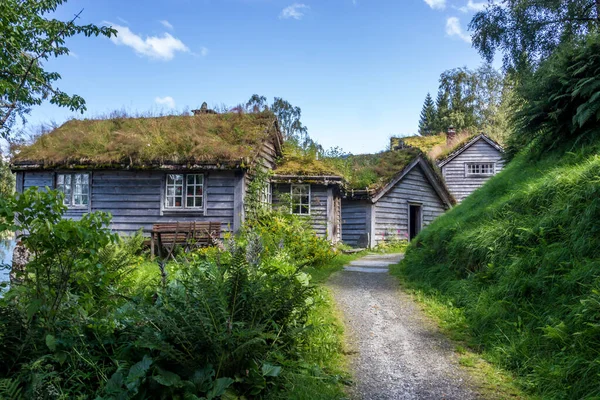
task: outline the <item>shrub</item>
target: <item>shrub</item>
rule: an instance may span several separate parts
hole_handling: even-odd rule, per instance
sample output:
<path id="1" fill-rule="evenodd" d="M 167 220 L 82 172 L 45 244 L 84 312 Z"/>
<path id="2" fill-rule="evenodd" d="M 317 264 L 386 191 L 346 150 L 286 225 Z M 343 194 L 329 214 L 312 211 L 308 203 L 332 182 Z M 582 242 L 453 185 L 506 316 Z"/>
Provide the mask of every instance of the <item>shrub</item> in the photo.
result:
<path id="1" fill-rule="evenodd" d="M 275 214 L 249 229 L 239 238 L 229 238 L 222 246 L 183 256 L 161 268 L 139 256 L 142 240 L 141 234 L 128 239 L 117 238 L 107 227 L 111 217 L 102 213 L 87 214 L 77 221 L 61 218 L 64 209 L 61 193 L 31 189 L 17 197 L 0 200 L 0 220 L 5 221 L 1 227 L 28 233 L 19 237 L 34 256 L 20 275 L 22 284 L 13 285 L 0 302 L 0 397 L 129 399 L 156 398 L 216 398 L 226 394 L 234 396 L 257 396 L 272 388 L 282 369 L 302 364 L 302 351 L 310 342 L 309 315 L 315 302 L 315 288 L 309 284 L 309 276 L 302 271 L 302 266 L 329 258 L 332 250 L 305 228 L 304 222 Z M 284 233 L 276 232 L 279 225 Z"/>

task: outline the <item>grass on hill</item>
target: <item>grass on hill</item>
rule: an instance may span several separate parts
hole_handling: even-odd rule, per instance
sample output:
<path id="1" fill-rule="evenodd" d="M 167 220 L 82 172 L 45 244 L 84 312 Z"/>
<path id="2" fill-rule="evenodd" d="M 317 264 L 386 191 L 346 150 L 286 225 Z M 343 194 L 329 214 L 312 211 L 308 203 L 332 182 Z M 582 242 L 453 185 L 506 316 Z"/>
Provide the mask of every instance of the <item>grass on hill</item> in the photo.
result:
<path id="1" fill-rule="evenodd" d="M 241 163 L 252 159 L 256 156 L 263 141 L 274 134 L 274 126 L 275 116 L 267 111 L 260 113 L 235 113 L 191 115 L 173 115 L 154 117 L 138 117 L 120 116 L 105 118 L 78 120 L 74 119 L 51 131 L 40 136 L 31 145 L 21 145 L 13 148 L 13 163 L 28 161 L 42 162 L 47 166 L 56 166 L 70 164 L 110 165 L 123 163 L 136 166 L 158 163 Z"/>
<path id="2" fill-rule="evenodd" d="M 467 339 L 470 346 L 492 362 L 515 373 L 521 386 L 529 392 L 547 399 L 582 398 L 598 398 L 600 394 L 600 186 L 600 140 L 593 144 L 565 147 L 543 155 L 520 154 L 498 175 L 456 207 L 429 225 L 409 247 L 405 260 L 393 271 L 408 285 L 429 301 L 442 306 L 437 311 L 449 330 Z"/>

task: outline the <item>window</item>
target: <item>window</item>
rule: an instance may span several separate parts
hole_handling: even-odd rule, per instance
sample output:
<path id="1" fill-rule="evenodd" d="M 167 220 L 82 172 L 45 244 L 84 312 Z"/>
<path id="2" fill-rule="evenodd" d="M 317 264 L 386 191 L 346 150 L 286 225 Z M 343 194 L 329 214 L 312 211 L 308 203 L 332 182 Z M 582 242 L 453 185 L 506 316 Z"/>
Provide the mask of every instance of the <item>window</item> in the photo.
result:
<path id="1" fill-rule="evenodd" d="M 310 185 L 304 184 L 291 184 L 291 208 L 292 214 L 303 215 L 310 215 Z"/>
<path id="2" fill-rule="evenodd" d="M 57 174 L 56 188 L 64 194 L 64 199 L 63 201 L 65 205 L 73 207 L 87 207 L 89 203 L 89 174 L 85 173 L 80 173 L 76 174 Z"/>
<path id="3" fill-rule="evenodd" d="M 480 175 L 489 176 L 494 175 L 495 169 L 495 163 L 467 163 L 466 166 L 466 176 L 482 176 Z"/>
<path id="4" fill-rule="evenodd" d="M 271 183 L 269 182 L 265 182 L 260 192 L 260 199 L 259 199 L 261 204 L 269 208 L 271 207 L 272 201 L 272 192 Z"/>
<path id="5" fill-rule="evenodd" d="M 174 209 L 189 209 L 191 208 L 196 209 L 203 208 L 203 198 L 204 174 L 168 174 L 166 180 L 165 208 Z"/>

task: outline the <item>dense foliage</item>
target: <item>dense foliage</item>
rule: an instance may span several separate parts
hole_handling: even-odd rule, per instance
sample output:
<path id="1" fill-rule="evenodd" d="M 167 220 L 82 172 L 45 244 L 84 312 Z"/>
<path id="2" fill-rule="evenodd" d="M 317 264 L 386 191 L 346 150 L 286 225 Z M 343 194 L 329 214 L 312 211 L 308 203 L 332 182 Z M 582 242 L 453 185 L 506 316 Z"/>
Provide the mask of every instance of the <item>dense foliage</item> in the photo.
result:
<path id="1" fill-rule="evenodd" d="M 15 189 L 15 176 L 10 169 L 9 163 L 3 159 L 1 152 L 0 155 L 0 197 L 12 195 Z"/>
<path id="2" fill-rule="evenodd" d="M 472 20 L 469 26 L 469 30 L 473 31 L 473 45 L 479 52 L 490 63 L 499 52 L 503 55 L 503 63 L 506 70 L 520 74 L 526 74 L 536 67 L 538 63 L 551 55 L 559 44 L 570 42 L 598 29 L 600 25 L 600 3 L 596 0 L 573 0 L 569 1 L 551 0 L 503 0 L 490 2 L 484 10 L 477 13 Z"/>
<path id="3" fill-rule="evenodd" d="M 62 107 L 66 107 L 73 111 L 85 111 L 85 100 L 77 95 L 70 95 L 60 90 L 55 84 L 61 77 L 58 73 L 46 71 L 42 63 L 52 58 L 69 54 L 69 50 L 66 46 L 66 39 L 79 34 L 87 36 L 110 36 L 116 34 L 115 30 L 108 27 L 99 27 L 93 24 L 79 25 L 75 23 L 78 15 L 70 21 L 65 22 L 54 18 L 47 18 L 66 0 L 3 0 L 0 4 L 0 42 L 4 43 L 0 56 L 0 137 L 7 138 L 17 116 L 25 116 L 32 106 L 39 105 L 45 100 Z"/>
<path id="4" fill-rule="evenodd" d="M 303 271 L 304 266 L 322 263 L 332 258 L 331 248 L 299 222 L 265 211 L 241 235 L 196 253 L 180 254 L 176 261 L 152 263 L 141 254 L 142 236 L 122 239 L 108 231 L 109 216 L 101 213 L 86 214 L 79 222 L 61 218 L 65 209 L 59 192 L 30 189 L 19 196 L 0 199 L 0 230 L 9 229 L 30 234 L 20 237 L 33 258 L 17 276 L 21 283 L 11 287 L 0 301 L 0 397 L 53 399 L 64 398 L 102 398 L 106 399 L 155 398 L 211 399 L 226 395 L 230 398 L 251 397 L 283 390 L 278 375 L 286 376 L 287 370 L 310 371 L 324 385 L 331 377 L 319 368 L 323 360 L 340 350 L 334 346 L 324 350 L 311 349 L 313 333 L 311 309 L 323 301 L 321 292 L 309 283 L 310 276 Z"/>
<path id="5" fill-rule="evenodd" d="M 598 134 L 598 125 L 600 121 L 600 35 L 592 35 L 580 41 L 563 45 L 527 80 L 519 87 L 518 95 L 525 100 L 514 118 L 516 133 L 511 137 L 509 150 L 514 154 L 534 140 L 537 148 L 543 151 L 575 138 L 585 141 Z"/>
<path id="6" fill-rule="evenodd" d="M 522 90 L 523 104 L 518 114 L 519 127 L 512 138 L 513 146 L 523 148 L 502 172 L 452 210 L 427 227 L 409 247 L 405 260 L 397 272 L 411 285 L 420 289 L 449 308 L 448 319 L 454 319 L 457 329 L 465 329 L 471 338 L 471 344 L 483 351 L 489 359 L 515 372 L 525 388 L 545 398 L 599 398 L 600 394 L 600 247 L 600 132 L 598 121 L 600 105 L 598 38 L 591 37 L 573 48 L 564 48 L 543 64 Z"/>

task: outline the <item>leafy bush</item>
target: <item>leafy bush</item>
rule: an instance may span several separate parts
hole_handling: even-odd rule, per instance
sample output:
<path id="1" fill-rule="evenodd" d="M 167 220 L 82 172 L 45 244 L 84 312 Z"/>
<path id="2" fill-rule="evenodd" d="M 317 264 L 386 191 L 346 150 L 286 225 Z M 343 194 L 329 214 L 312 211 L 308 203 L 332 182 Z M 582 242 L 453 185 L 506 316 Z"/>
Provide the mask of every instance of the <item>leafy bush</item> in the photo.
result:
<path id="1" fill-rule="evenodd" d="M 519 111 L 514 116 L 516 131 L 509 139 L 509 154 L 514 155 L 532 141 L 536 139 L 538 151 L 542 152 L 551 147 L 560 146 L 566 141 L 575 139 L 575 145 L 580 139 L 589 140 L 598 134 L 598 124 L 600 120 L 600 35 L 593 34 L 582 40 L 562 45 L 549 59 L 542 63 L 536 72 L 519 86 L 518 95 L 523 101 Z"/>
<path id="2" fill-rule="evenodd" d="M 32 259 L 20 274 L 21 283 L 10 288 L 0 301 L 0 397 L 129 399 L 142 398 L 184 398 L 213 399 L 224 395 L 254 397 L 272 389 L 283 369 L 305 369 L 327 376 L 316 363 L 305 363 L 303 355 L 319 354 L 323 357 L 335 350 L 335 339 L 317 343 L 318 348 L 307 350 L 311 345 L 311 313 L 317 294 L 302 266 L 329 258 L 332 252 L 309 231 L 303 231 L 305 224 L 288 218 L 281 234 L 275 232 L 281 217 L 275 213 L 271 221 L 265 215 L 262 224 L 247 228 L 240 239 L 229 238 L 222 246 L 183 256 L 161 268 L 140 256 L 142 241 L 141 234 L 124 240 L 106 229 L 111 217 L 101 213 L 86 214 L 78 221 L 60 218 L 64 210 L 61 193 L 31 189 L 17 197 L 0 200 L 0 220 L 6 221 L 2 227 L 29 234 L 20 237 L 32 254 Z"/>

